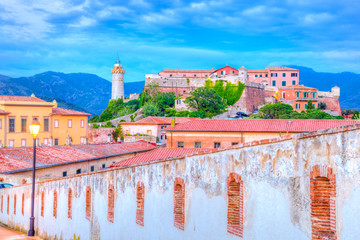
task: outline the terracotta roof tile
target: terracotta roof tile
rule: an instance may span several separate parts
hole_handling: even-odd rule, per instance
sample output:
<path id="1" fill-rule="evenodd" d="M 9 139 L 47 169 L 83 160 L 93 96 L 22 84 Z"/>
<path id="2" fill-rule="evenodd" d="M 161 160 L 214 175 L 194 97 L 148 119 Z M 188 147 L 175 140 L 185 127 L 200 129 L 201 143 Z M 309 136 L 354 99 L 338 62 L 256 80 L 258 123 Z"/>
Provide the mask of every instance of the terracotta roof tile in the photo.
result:
<path id="1" fill-rule="evenodd" d="M 165 158 L 184 156 L 188 154 L 204 151 L 204 149 L 188 148 L 159 148 L 143 153 L 142 153 L 128 159 L 123 160 L 115 163 L 110 166 L 111 167 L 117 167 L 136 164 L 140 163 L 149 162 L 154 161 L 152 160 L 167 159 Z"/>
<path id="2" fill-rule="evenodd" d="M 59 108 L 53 108 L 52 110 L 52 114 L 55 115 L 73 116 L 89 116 L 92 114 L 76 111 L 67 109 Z"/>
<path id="3" fill-rule="evenodd" d="M 138 142 L 134 143 L 121 143 L 110 144 L 88 145 L 55 146 L 53 147 L 38 147 L 36 155 L 37 157 L 36 163 L 37 167 L 48 167 L 52 165 L 63 164 L 84 160 L 109 156 L 116 155 L 124 153 L 124 154 L 137 151 L 144 151 L 156 148 L 156 146 L 142 142 Z M 19 148 L 0 148 L 0 173 L 4 173 L 8 172 L 26 170 L 32 167 L 33 151 L 32 147 L 23 147 Z"/>
<path id="4" fill-rule="evenodd" d="M 144 118 L 135 122 L 123 122 L 119 124 L 129 124 L 134 125 L 138 124 L 155 125 L 170 125 L 171 123 L 171 119 L 174 119 L 171 117 L 156 117 L 151 116 Z M 175 117 L 175 124 L 187 122 L 189 121 L 196 120 L 200 119 L 201 118 L 197 118 L 179 117 Z"/>
<path id="5" fill-rule="evenodd" d="M 274 71 L 278 70 L 276 71 L 300 71 L 297 69 L 286 67 L 274 66 L 276 67 L 266 67 L 266 69 Z"/>
<path id="6" fill-rule="evenodd" d="M 17 101 L 34 102 L 47 102 L 41 99 L 36 97 L 20 96 L 10 96 L 0 95 L 0 101 Z"/>
<path id="7" fill-rule="evenodd" d="M 163 72 L 171 72 L 188 73 L 210 73 L 214 71 L 213 69 L 163 69 Z"/>
<path id="8" fill-rule="evenodd" d="M 356 121 L 332 120 L 297 120 L 293 119 L 275 120 L 254 120 L 256 119 L 248 120 L 200 120 L 192 121 L 181 124 L 179 124 L 174 127 L 167 128 L 166 131 L 188 131 L 221 132 L 297 132 L 295 133 L 315 131 L 322 129 L 325 129 L 355 124 L 360 122 Z"/>

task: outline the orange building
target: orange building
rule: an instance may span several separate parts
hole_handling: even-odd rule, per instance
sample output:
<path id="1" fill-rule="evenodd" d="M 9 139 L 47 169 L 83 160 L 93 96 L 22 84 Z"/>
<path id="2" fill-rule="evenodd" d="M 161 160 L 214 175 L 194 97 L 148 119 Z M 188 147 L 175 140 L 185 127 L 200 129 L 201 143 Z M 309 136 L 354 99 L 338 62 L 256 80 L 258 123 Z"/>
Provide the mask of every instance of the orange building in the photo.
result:
<path id="1" fill-rule="evenodd" d="M 296 111 L 300 112 L 302 111 L 306 111 L 309 99 L 313 102 L 313 106 L 317 109 L 319 101 L 318 93 L 318 89 L 304 86 L 302 85 L 293 85 L 295 86 L 282 87 L 279 89 L 278 96 L 280 102 L 290 104 L 293 108 Z"/>
<path id="2" fill-rule="evenodd" d="M 332 120 L 257 120 L 253 119 L 249 120 L 198 120 L 186 122 L 166 129 L 167 139 L 167 148 L 221 148 L 257 140 L 276 138 L 284 135 L 301 133 L 342 126 L 350 125 L 358 123 L 358 121 Z"/>

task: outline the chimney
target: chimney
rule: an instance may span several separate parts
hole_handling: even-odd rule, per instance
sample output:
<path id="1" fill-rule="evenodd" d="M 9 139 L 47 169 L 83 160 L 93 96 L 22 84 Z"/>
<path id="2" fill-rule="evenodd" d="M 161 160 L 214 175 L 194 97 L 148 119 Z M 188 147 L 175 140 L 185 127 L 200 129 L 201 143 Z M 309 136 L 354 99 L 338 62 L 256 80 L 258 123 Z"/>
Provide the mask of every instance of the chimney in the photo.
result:
<path id="1" fill-rule="evenodd" d="M 174 127 L 175 125 L 175 118 L 174 116 L 171 120 L 171 127 Z"/>
<path id="2" fill-rule="evenodd" d="M 53 104 L 55 109 L 56 108 L 58 107 L 58 104 L 55 99 L 54 101 L 53 99 Z"/>

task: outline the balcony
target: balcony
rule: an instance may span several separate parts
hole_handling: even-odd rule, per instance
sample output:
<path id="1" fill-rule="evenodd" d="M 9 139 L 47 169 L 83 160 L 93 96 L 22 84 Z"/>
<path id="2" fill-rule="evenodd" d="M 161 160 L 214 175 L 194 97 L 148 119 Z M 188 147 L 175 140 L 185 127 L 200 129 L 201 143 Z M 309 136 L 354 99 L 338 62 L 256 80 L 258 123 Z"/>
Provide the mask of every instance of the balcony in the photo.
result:
<path id="1" fill-rule="evenodd" d="M 296 100 L 299 101 L 310 101 L 308 100 L 313 101 L 318 101 L 318 97 L 313 98 L 315 97 L 296 97 Z"/>

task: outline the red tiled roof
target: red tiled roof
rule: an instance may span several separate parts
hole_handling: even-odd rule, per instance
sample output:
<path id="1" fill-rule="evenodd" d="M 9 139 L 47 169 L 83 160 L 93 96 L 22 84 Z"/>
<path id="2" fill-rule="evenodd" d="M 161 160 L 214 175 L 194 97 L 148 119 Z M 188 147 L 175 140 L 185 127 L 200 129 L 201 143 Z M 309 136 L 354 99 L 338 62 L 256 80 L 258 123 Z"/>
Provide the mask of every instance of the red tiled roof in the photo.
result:
<path id="1" fill-rule="evenodd" d="M 66 164 L 74 162 L 96 158 L 103 158 L 108 156 L 124 154 L 139 151 L 147 151 L 156 148 L 156 146 L 142 142 L 138 142 L 134 143 L 123 143 L 91 145 L 77 145 L 65 146 L 43 147 L 38 147 L 36 155 L 37 158 L 36 163 L 37 167 L 49 167 L 53 165 Z M 23 147 L 19 148 L 0 148 L 0 173 L 3 173 L 17 171 L 24 171 L 29 170 L 32 166 L 33 156 L 32 151 L 33 151 L 32 147 Z"/>
<path id="2" fill-rule="evenodd" d="M 52 108 L 52 114 L 55 115 L 73 116 L 89 116 L 92 114 L 76 111 L 67 109 L 59 108 Z"/>
<path id="3" fill-rule="evenodd" d="M 260 70 L 262 69 L 259 70 L 254 70 L 250 69 L 246 71 L 249 72 L 256 72 L 267 73 L 267 70 L 265 69 Z"/>
<path id="4" fill-rule="evenodd" d="M 110 167 L 117 167 L 136 164 L 140 163 L 149 162 L 155 160 L 164 159 L 172 157 L 177 157 L 186 155 L 190 153 L 194 153 L 204 151 L 204 149 L 188 148 L 159 148 L 143 153 L 139 154 L 135 156 L 125 160 L 119 161 L 111 165 Z"/>
<path id="5" fill-rule="evenodd" d="M 210 73 L 214 71 L 213 69 L 163 69 L 163 72 L 171 72 L 188 73 Z"/>
<path id="6" fill-rule="evenodd" d="M 144 118 L 135 122 L 123 122 L 119 124 L 128 124 L 135 125 L 139 124 L 152 125 L 170 125 L 173 118 L 171 117 L 156 117 L 151 116 Z M 201 118 L 197 118 L 179 117 L 175 117 L 175 124 L 187 122 L 189 121 L 196 120 L 200 119 Z"/>
<path id="7" fill-rule="evenodd" d="M 0 115 L 5 115 L 9 114 L 9 112 L 5 112 L 4 110 L 0 110 Z"/>
<path id="8" fill-rule="evenodd" d="M 266 69 L 274 71 L 298 71 L 300 70 L 292 68 L 286 67 L 282 67 L 276 66 L 278 67 L 266 67 Z"/>
<path id="9" fill-rule="evenodd" d="M 280 90 L 285 89 L 298 89 L 313 90 L 318 90 L 318 89 L 310 87 L 309 87 L 302 85 L 290 85 L 292 86 L 288 86 L 280 87 Z"/>
<path id="10" fill-rule="evenodd" d="M 255 119 L 243 120 L 229 120 L 200 120 L 192 121 L 177 125 L 166 129 L 168 131 L 193 131 L 216 132 L 297 132 L 295 133 L 315 131 L 322 129 L 325 129 L 355 124 L 360 122 L 356 121 L 332 120 L 297 120 L 293 119 L 275 120 L 259 120 Z"/>
<path id="11" fill-rule="evenodd" d="M 19 96 L 10 96 L 0 95 L 0 101 L 17 101 L 34 102 L 47 102 L 39 98 L 35 97 Z"/>

